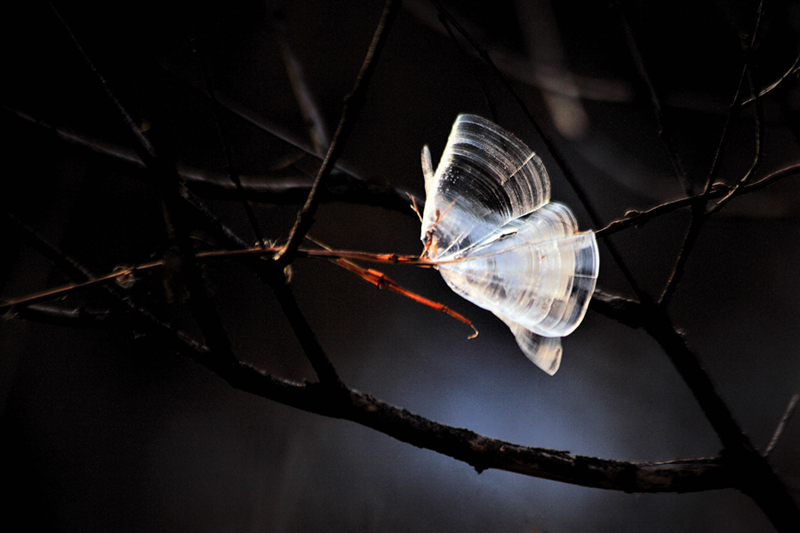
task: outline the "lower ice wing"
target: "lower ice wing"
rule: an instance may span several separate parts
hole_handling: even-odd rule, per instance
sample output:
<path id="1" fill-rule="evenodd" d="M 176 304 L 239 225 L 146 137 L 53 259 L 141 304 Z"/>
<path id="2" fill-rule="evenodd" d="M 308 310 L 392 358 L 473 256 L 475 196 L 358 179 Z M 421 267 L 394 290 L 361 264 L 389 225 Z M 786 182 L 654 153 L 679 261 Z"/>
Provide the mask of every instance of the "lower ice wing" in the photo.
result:
<path id="1" fill-rule="evenodd" d="M 529 236 L 524 227 L 516 233 L 478 249 L 474 253 L 449 263 L 440 264 L 439 269 L 446 282 L 458 294 L 477 305 L 495 313 L 511 328 L 523 352 L 539 367 L 551 374 L 557 370 L 560 353 L 558 338 L 567 335 L 576 329 L 584 317 L 595 286 L 599 265 L 596 241 L 593 232 L 579 233 L 542 242 L 532 242 L 525 239 Z"/>

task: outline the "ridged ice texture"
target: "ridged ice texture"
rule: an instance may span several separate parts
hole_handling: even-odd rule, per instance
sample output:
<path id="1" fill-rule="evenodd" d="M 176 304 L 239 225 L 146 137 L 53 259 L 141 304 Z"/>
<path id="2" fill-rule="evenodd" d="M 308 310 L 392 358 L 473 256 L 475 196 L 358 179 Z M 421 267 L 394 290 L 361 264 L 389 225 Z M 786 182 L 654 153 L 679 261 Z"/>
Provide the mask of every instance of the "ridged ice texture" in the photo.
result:
<path id="1" fill-rule="evenodd" d="M 594 289 L 599 268 L 599 256 L 593 232 L 578 233 L 574 216 L 565 205 L 549 202 L 550 183 L 542 162 L 523 142 L 488 120 L 472 115 L 460 115 L 455 123 L 437 170 L 433 173 L 427 146 L 423 152 L 423 166 L 427 199 L 423 214 L 421 236 L 427 257 L 440 261 L 438 268 L 452 290 L 477 305 L 493 312 L 508 325 L 526 356 L 551 376 L 559 368 L 561 357 L 560 338 L 572 332 L 582 320 Z"/>

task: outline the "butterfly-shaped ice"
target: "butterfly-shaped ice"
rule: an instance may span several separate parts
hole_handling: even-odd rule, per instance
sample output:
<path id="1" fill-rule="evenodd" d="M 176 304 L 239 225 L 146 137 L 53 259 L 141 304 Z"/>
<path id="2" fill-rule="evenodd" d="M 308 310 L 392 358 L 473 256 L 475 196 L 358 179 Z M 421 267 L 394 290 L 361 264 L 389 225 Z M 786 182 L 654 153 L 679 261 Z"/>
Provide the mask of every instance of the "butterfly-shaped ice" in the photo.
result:
<path id="1" fill-rule="evenodd" d="M 460 115 L 455 122 L 439 165 L 434 174 L 429 149 L 424 147 L 422 161 L 425 178 L 426 202 L 422 218 L 421 238 L 425 247 L 423 256 L 439 261 L 438 269 L 453 291 L 479 306 L 491 311 L 508 325 L 526 356 L 551 376 L 558 370 L 562 352 L 560 338 L 569 334 L 581 323 L 594 290 L 599 268 L 599 257 L 594 232 L 578 232 L 576 219 L 565 205 L 550 202 L 550 182 L 542 162 L 524 143 L 492 122 L 474 115 Z"/>

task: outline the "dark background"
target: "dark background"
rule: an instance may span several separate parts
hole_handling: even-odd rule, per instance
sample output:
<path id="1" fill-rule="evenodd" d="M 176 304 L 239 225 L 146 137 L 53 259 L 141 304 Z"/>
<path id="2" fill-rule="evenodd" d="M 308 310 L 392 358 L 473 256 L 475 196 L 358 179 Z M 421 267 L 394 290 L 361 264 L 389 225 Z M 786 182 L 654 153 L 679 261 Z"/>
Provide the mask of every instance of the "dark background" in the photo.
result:
<path id="1" fill-rule="evenodd" d="M 577 487 L 490 470 L 479 475 L 467 465 L 350 423 L 322 418 L 236 391 L 205 369 L 130 331 L 76 330 L 10 318 L 0 324 L 0 380 L 5 520 L 54 531 L 478 531 L 751 532 L 772 530 L 756 505 L 734 490 L 684 495 L 634 495 Z M 386 267 L 387 275 L 471 318 L 481 334 L 469 342 L 466 326 L 393 293 L 377 290 L 332 263 L 300 259 L 293 267 L 293 289 L 321 343 L 348 385 L 433 419 L 511 442 L 615 459 L 644 461 L 716 455 L 720 443 L 664 354 L 651 338 L 592 312 L 565 342 L 562 368 L 551 378 L 526 361 L 504 324 L 450 292 L 436 271 Z M 227 165 L 212 103 L 201 90 L 210 84 L 227 109 L 217 109 L 220 130 L 246 180 L 309 181 L 318 162 L 266 130 L 311 144 L 280 53 L 278 31 L 289 41 L 332 133 L 383 8 L 381 1 L 223 2 L 200 7 L 188 2 L 122 2 L 57 8 L 134 121 L 153 132 L 186 172 L 223 181 Z M 62 25 L 47 5 L 6 6 L 2 21 L 2 188 L 0 198 L 6 208 L 97 274 L 158 257 L 167 245 L 157 191 L 145 184 L 138 167 L 57 136 L 52 127 L 105 147 L 131 152 L 125 129 Z M 605 222 L 682 195 L 626 40 L 619 5 L 605 2 L 459 2 L 453 14 L 491 54 L 561 149 Z M 792 394 L 800 392 L 800 275 L 800 187 L 791 178 L 762 192 L 738 198 L 705 226 L 670 310 L 756 447 L 765 448 Z M 456 114 L 469 111 L 494 119 L 540 153 L 551 173 L 554 199 L 568 203 L 586 228 L 590 221 L 527 119 L 489 68 L 451 42 L 429 3 L 407 0 L 396 22 L 341 164 L 363 178 L 423 195 L 419 153 L 426 142 L 438 159 Z M 623 2 L 626 15 L 663 106 L 666 124 L 691 180 L 703 183 L 742 69 L 741 38 L 751 34 L 758 3 L 701 2 Z M 236 263 L 215 263 L 205 270 L 238 356 L 277 375 L 299 380 L 315 377 L 269 290 Z M 347 204 L 323 204 L 311 235 L 336 248 L 416 254 L 420 252 L 418 219 L 412 214 Z M 653 295 L 663 288 L 688 221 L 687 212 L 678 212 L 612 237 L 641 285 Z M 771 1 L 764 11 L 762 35 L 751 62 L 756 87 L 766 87 L 790 68 L 798 53 L 799 5 Z M 800 88 L 794 76 L 764 99 L 764 155 L 758 176 L 798 162 L 797 118 Z M 0 296 L 9 299 L 69 281 L 6 226 L 0 258 Z M 734 121 L 718 180 L 732 182 L 744 175 L 754 153 L 752 106 Z M 800 488 L 800 422 L 794 420 L 770 458 L 777 472 L 794 489 Z M 159 280 L 145 277 L 133 289 L 163 317 L 194 331 L 185 310 L 167 304 Z M 260 204 L 255 207 L 263 233 L 272 240 L 285 239 L 298 207 Z M 248 240 L 254 239 L 240 203 L 206 197 L 210 209 Z M 600 288 L 631 294 L 602 241 Z M 107 306 L 101 292 L 86 292 L 62 302 L 66 308 Z M 194 234 L 198 248 L 214 247 L 208 235 Z M 483 81 L 497 114 L 493 118 L 478 80 Z"/>

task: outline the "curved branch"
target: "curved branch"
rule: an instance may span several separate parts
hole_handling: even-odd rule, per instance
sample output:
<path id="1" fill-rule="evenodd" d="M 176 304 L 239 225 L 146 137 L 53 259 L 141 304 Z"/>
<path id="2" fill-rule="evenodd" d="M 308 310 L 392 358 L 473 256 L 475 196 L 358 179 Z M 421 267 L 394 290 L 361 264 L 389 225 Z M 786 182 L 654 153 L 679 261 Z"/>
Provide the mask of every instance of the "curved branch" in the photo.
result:
<path id="1" fill-rule="evenodd" d="M 350 420 L 418 447 L 432 450 L 470 464 L 479 472 L 489 469 L 496 469 L 583 486 L 628 492 L 689 492 L 729 487 L 731 480 L 721 459 L 694 459 L 660 462 L 625 462 L 571 454 L 561 451 L 523 446 L 484 436 L 468 430 L 438 423 L 389 404 L 369 395 L 353 390 L 331 402 L 331 395 L 319 390 L 315 385 L 296 386 L 304 389 L 303 400 L 294 406 L 328 416 Z M 289 397 L 284 385 L 279 395 L 272 386 L 249 391 L 285 403 Z"/>
<path id="2" fill-rule="evenodd" d="M 685 194 L 689 196 L 694 196 L 694 187 L 685 169 L 677 149 L 675 140 L 672 131 L 666 127 L 666 121 L 661 100 L 649 74 L 644 58 L 630 23 L 625 7 L 621 2 L 617 1 L 615 6 L 619 14 L 629 51 L 642 81 L 647 88 L 650 97 L 651 105 L 658 128 L 659 136 L 669 155 L 673 168 Z"/>
<path id="3" fill-rule="evenodd" d="M 656 462 L 627 462 L 572 454 L 568 452 L 525 446 L 487 437 L 468 430 L 439 423 L 387 403 L 370 395 L 355 390 L 334 388 L 320 383 L 302 384 L 275 377 L 243 362 L 233 367 L 215 365 L 207 348 L 181 344 L 181 351 L 209 368 L 235 388 L 290 406 L 324 416 L 352 421 L 417 447 L 435 451 L 471 465 L 480 473 L 490 468 L 582 486 L 634 493 L 694 492 L 733 487 L 734 478 L 724 458 L 701 458 Z"/>
<path id="4" fill-rule="evenodd" d="M 136 329 L 153 336 L 169 347 L 187 355 L 227 381 L 235 388 L 313 413 L 352 421 L 418 447 L 432 450 L 470 464 L 480 472 L 491 468 L 583 486 L 630 492 L 689 492 L 710 490 L 734 486 L 735 479 L 731 465 L 722 458 L 704 458 L 657 462 L 626 462 L 571 454 L 567 452 L 523 446 L 483 436 L 471 431 L 438 423 L 389 404 L 364 393 L 348 389 L 339 383 L 300 384 L 274 377 L 240 361 L 231 362 L 224 354 L 217 354 L 139 308 L 112 290 L 111 294 L 127 306 L 129 318 Z M 30 233 L 31 241 L 58 261 L 60 265 L 78 279 L 93 278 L 92 274 L 58 252 L 36 234 Z M 24 311 L 18 314 L 22 319 L 49 320 L 53 313 Z M 291 323 L 297 322 L 296 318 L 287 312 Z M 279 294 L 281 301 L 291 301 Z M 79 318 L 71 313 L 70 320 Z"/>
<path id="5" fill-rule="evenodd" d="M 410 207 L 410 193 L 390 184 L 381 184 L 364 179 L 338 165 L 316 194 L 321 203 L 340 202 L 379 207 L 417 218 Z M 304 176 L 295 178 L 274 178 L 267 176 L 241 176 L 242 189 L 248 201 L 281 205 L 298 205 L 306 201 L 312 184 Z M 144 164 L 132 150 L 98 143 L 81 135 L 58 128 L 18 111 L 5 107 L 6 111 L 26 122 L 40 127 L 64 141 L 129 164 L 144 170 Z M 241 197 L 236 187 L 227 177 L 207 175 L 201 171 L 185 169 L 178 172 L 189 191 L 200 196 L 212 197 L 216 200 L 227 200 L 240 201 Z M 262 129 L 303 150 L 300 141 L 290 142 L 276 132 L 269 130 L 261 123 Z M 415 197 L 417 205 L 424 205 L 424 200 Z M 149 177 L 138 177 L 147 181 Z"/>
<path id="6" fill-rule="evenodd" d="M 51 305 L 34 304 L 20 307 L 8 312 L 0 318 L 8 320 L 17 316 L 25 320 L 60 326 L 76 328 L 109 329 L 119 329 L 130 328 L 131 324 L 130 320 L 121 313 L 109 309 L 101 310 L 78 308 L 69 309 Z"/>
<path id="7" fill-rule="evenodd" d="M 594 311 L 634 329 L 642 327 L 644 323 L 644 317 L 641 310 L 642 306 L 639 302 L 618 296 L 596 289 L 592 296 L 589 306 Z"/>
<path id="8" fill-rule="evenodd" d="M 613 221 L 603 228 L 595 231 L 596 237 L 603 238 L 628 228 L 641 226 L 654 219 L 685 207 L 705 203 L 712 199 L 726 196 L 731 191 L 727 186 L 713 188 L 708 192 L 691 197 L 685 197 L 658 205 L 645 211 L 630 210 L 625 218 Z M 794 164 L 771 173 L 757 181 L 737 188 L 734 196 L 739 196 L 761 190 L 785 178 L 800 175 L 800 164 Z"/>
<path id="9" fill-rule="evenodd" d="M 285 266 L 291 263 L 293 257 L 311 226 L 319 201 L 316 197 L 317 190 L 328 178 L 344 148 L 347 139 L 366 100 L 367 89 L 377 65 L 377 60 L 388 38 L 388 32 L 402 4 L 402 0 L 387 0 L 366 56 L 358 75 L 352 92 L 346 98 L 341 118 L 322 165 L 310 190 L 307 200 L 297 216 L 297 220 L 291 230 L 285 247 L 276 259 L 279 265 Z"/>
<path id="10" fill-rule="evenodd" d="M 365 180 L 340 170 L 335 170 L 317 192 L 317 197 L 320 203 L 341 202 L 379 207 L 417 218 L 410 206 L 410 193 L 389 184 L 381 184 Z M 241 183 L 247 200 L 280 205 L 294 205 L 301 204 L 306 200 L 312 185 L 304 180 L 268 180 L 256 178 L 244 178 Z M 183 175 L 187 188 L 200 196 L 213 198 L 217 200 L 235 200 L 239 198 L 233 184 L 195 174 L 189 175 Z M 419 198 L 415 198 L 418 206 L 425 202 Z"/>

